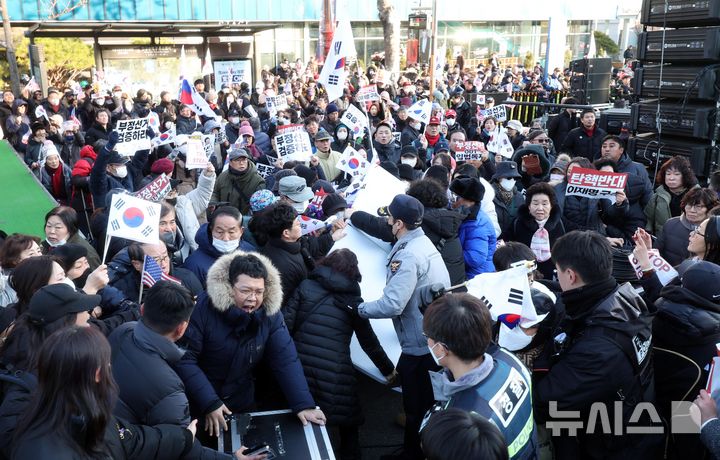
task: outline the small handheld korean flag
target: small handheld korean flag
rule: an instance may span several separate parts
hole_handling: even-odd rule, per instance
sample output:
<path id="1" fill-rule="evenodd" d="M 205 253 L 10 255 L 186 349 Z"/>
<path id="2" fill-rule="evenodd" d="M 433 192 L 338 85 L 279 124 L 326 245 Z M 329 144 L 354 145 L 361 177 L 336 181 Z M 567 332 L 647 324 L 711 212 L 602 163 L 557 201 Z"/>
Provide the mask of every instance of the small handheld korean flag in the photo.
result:
<path id="1" fill-rule="evenodd" d="M 303 215 L 299 215 L 296 219 L 300 223 L 301 229 L 301 235 L 303 236 L 310 233 L 327 228 L 333 224 L 337 220 L 337 216 L 332 216 L 325 221 L 320 220 L 316 219 Z"/>
<path id="2" fill-rule="evenodd" d="M 107 232 L 108 237 L 112 236 L 127 239 L 138 242 L 153 244 L 159 241 L 159 225 L 161 205 L 125 194 L 115 194 L 112 198 L 109 214 Z"/>
<path id="3" fill-rule="evenodd" d="M 499 321 L 510 330 L 521 324 L 523 325 L 537 321 L 538 317 L 532 301 L 527 268 L 520 266 L 499 272 L 491 273 L 484 273 L 476 276 L 467 282 L 468 293 L 484 301 L 487 305 L 494 321 Z"/>
<path id="4" fill-rule="evenodd" d="M 343 153 L 342 157 L 339 160 L 336 165 L 337 168 L 353 176 L 364 175 L 367 171 L 369 164 L 356 150 L 349 146 L 348 146 Z"/>
<path id="5" fill-rule="evenodd" d="M 432 104 L 428 99 L 423 99 L 418 101 L 414 104 L 408 109 L 408 116 L 416 120 L 426 124 L 428 123 L 431 115 L 432 109 Z"/>

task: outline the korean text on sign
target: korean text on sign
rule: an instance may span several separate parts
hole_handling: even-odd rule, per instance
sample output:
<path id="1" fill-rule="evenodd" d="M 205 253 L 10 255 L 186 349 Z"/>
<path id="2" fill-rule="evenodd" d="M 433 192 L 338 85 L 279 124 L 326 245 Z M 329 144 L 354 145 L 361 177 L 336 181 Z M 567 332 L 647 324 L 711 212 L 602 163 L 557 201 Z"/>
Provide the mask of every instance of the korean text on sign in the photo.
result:
<path id="1" fill-rule="evenodd" d="M 619 173 L 599 171 L 590 169 L 580 168 L 575 168 L 568 174 L 567 181 L 566 195 L 582 196 L 595 199 L 606 198 L 614 201 L 615 195 L 618 191 L 623 191 L 627 182 L 627 173 Z"/>
<path id="2" fill-rule="evenodd" d="M 476 141 L 471 141 L 469 142 L 464 142 L 457 145 L 455 151 L 455 160 L 459 161 L 482 160 L 482 155 L 487 152 L 483 143 Z"/>
<path id="3" fill-rule="evenodd" d="M 116 149 L 119 153 L 128 156 L 134 155 L 136 151 L 141 150 L 150 149 L 151 142 L 146 133 L 148 126 L 148 117 L 140 119 L 122 120 L 118 120 L 115 130 L 119 135 L 118 143 Z"/>

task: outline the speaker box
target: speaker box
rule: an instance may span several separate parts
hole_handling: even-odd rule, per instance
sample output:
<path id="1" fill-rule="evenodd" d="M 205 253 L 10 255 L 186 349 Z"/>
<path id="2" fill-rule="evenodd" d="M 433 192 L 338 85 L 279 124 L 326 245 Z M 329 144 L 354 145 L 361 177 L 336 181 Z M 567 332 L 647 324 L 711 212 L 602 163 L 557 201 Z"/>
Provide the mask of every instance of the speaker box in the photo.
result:
<path id="1" fill-rule="evenodd" d="M 718 158 L 713 158 L 711 145 L 697 142 L 690 142 L 686 139 L 670 137 L 663 135 L 659 144 L 656 134 L 643 136 L 635 136 L 628 139 L 627 151 L 629 156 L 635 160 L 653 169 L 657 161 L 661 163 L 674 156 L 680 155 L 686 157 L 690 163 L 696 175 L 702 177 L 709 177 L 711 168 Z"/>
<path id="2" fill-rule="evenodd" d="M 663 45 L 663 31 L 644 32 L 639 35 L 638 42 L 638 60 L 660 63 L 662 50 L 664 46 L 664 62 L 689 62 L 694 64 L 720 62 L 720 27 L 707 28 L 665 30 L 665 41 Z"/>
<path id="3" fill-rule="evenodd" d="M 660 65 L 637 68 L 633 80 L 634 93 L 644 98 L 660 96 L 681 99 L 685 97 L 687 91 L 699 76 L 699 80 L 688 95 L 689 100 L 708 101 L 715 102 L 720 96 L 717 86 L 720 86 L 720 69 L 711 69 L 707 70 L 703 67 L 686 67 L 674 65 L 664 65 L 662 71 L 662 89 L 658 91 L 660 79 Z"/>
<path id="4" fill-rule="evenodd" d="M 608 104 L 610 95 L 609 87 L 605 89 L 593 90 L 577 90 L 571 92 L 571 96 L 578 100 L 578 104 L 587 104 L 591 105 L 598 104 Z"/>
<path id="5" fill-rule="evenodd" d="M 644 25 L 676 28 L 687 27 L 720 25 L 720 0 L 705 0 L 699 1 L 677 0 L 667 0 L 668 4 L 668 10 L 666 15 L 665 10 L 665 0 L 644 0 L 641 9 L 641 21 Z"/>
<path id="6" fill-rule="evenodd" d="M 598 126 L 609 134 L 621 135 L 622 127 L 629 128 L 631 117 L 631 108 L 611 108 L 600 113 L 600 117 L 598 122 Z"/>
<path id="7" fill-rule="evenodd" d="M 715 119 L 715 106 L 702 106 L 688 103 L 683 109 L 682 104 L 661 102 L 660 107 L 660 119 L 663 135 L 671 135 L 691 137 L 710 140 L 713 135 Z M 657 131 L 656 123 L 657 101 L 647 101 L 637 104 L 633 104 L 631 108 L 631 131 L 636 131 L 641 133 Z"/>
<path id="8" fill-rule="evenodd" d="M 569 68 L 571 72 L 575 73 L 588 74 L 596 73 L 599 74 L 608 74 L 612 72 L 612 58 L 593 58 L 591 59 L 582 59 L 571 61 Z"/>
<path id="9" fill-rule="evenodd" d="M 603 74 L 597 74 L 575 75 L 570 78 L 570 86 L 572 90 L 600 90 L 610 88 L 611 76 L 610 72 Z"/>

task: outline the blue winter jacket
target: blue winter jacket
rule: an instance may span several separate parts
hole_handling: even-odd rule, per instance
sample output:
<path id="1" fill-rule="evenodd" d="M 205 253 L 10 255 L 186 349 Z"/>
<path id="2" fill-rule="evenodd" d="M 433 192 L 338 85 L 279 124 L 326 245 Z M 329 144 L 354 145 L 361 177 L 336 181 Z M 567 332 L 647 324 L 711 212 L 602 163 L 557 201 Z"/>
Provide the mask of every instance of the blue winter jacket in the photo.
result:
<path id="1" fill-rule="evenodd" d="M 262 360 L 271 369 L 293 411 L 297 412 L 316 406 L 309 390 L 293 341 L 289 334 L 280 311 L 282 304 L 282 292 L 279 273 L 263 255 L 252 253 L 264 263 L 268 272 L 263 303 L 259 310 L 250 315 L 235 306 L 233 298 L 233 288 L 228 276 L 229 267 L 233 259 L 244 252 L 236 252 L 219 258 L 209 271 L 207 292 L 200 296 L 191 317 L 189 326 L 179 344 L 188 351 L 175 366 L 176 372 L 183 380 L 193 416 L 203 416 L 224 404 L 234 413 L 246 412 L 252 408 L 254 400 L 254 369 Z"/>
<path id="2" fill-rule="evenodd" d="M 480 208 L 478 204 L 470 208 L 470 213 L 461 225 L 459 229 L 459 237 L 463 250 L 465 263 L 466 275 L 468 280 L 481 273 L 494 272 L 495 270 L 492 259 L 496 248 L 497 240 L 493 224 L 487 215 Z"/>
<path id="3" fill-rule="evenodd" d="M 195 241 L 198 245 L 198 249 L 189 255 L 182 266 L 194 273 L 201 282 L 204 289 L 206 286 L 206 280 L 209 269 L 223 254 L 214 247 L 208 230 L 208 225 L 207 223 L 200 226 L 195 236 Z M 254 250 L 253 246 L 249 243 L 241 239 L 238 249 L 245 251 L 250 251 Z"/>

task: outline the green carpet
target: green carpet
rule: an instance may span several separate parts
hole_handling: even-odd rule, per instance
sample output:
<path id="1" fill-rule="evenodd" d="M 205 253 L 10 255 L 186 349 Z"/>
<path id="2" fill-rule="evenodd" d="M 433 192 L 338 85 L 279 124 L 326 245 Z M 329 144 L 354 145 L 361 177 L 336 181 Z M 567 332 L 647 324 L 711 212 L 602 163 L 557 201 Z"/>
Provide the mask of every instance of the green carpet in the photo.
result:
<path id="1" fill-rule="evenodd" d="M 25 233 L 44 238 L 44 215 L 57 204 L 32 174 L 21 159 L 4 139 L 0 144 L 0 229 L 8 234 L 15 233 Z"/>

